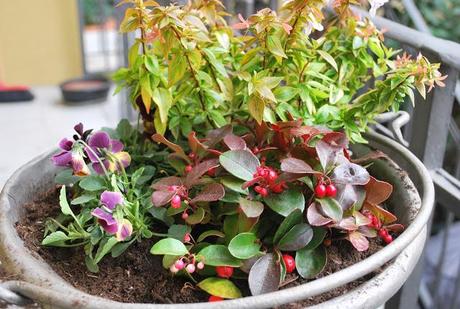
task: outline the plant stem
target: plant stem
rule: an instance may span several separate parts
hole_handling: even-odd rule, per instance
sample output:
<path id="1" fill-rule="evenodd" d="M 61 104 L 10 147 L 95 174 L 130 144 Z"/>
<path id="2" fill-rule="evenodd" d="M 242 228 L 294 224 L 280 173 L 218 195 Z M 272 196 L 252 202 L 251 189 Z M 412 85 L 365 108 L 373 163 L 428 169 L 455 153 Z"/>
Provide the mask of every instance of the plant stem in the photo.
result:
<path id="1" fill-rule="evenodd" d="M 96 157 L 98 162 L 103 170 L 105 175 L 110 182 L 110 177 L 106 168 L 102 161 L 95 151 L 85 142 L 82 140 L 77 141 L 79 142 L 83 145 Z"/>

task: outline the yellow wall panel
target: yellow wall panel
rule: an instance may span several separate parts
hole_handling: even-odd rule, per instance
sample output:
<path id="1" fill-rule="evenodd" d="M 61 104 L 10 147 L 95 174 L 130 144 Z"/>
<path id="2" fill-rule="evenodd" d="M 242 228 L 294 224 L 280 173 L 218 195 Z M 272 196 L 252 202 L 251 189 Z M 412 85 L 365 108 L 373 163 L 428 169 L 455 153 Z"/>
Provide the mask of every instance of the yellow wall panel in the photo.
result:
<path id="1" fill-rule="evenodd" d="M 21 83 L 33 85 L 56 84 L 66 79 L 82 75 L 82 64 L 80 50 L 80 43 L 77 0 L 0 0 L 0 78 L 9 83 Z"/>

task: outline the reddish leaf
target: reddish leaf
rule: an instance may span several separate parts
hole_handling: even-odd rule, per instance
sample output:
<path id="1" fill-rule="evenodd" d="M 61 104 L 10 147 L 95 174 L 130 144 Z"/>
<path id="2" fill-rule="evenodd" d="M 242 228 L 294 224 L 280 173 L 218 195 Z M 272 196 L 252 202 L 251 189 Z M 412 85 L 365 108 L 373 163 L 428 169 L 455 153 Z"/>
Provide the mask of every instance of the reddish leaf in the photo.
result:
<path id="1" fill-rule="evenodd" d="M 340 132 L 332 132 L 325 134 L 322 140 L 330 145 L 335 148 L 339 148 L 341 149 L 346 148 L 348 144 L 348 140 L 345 134 Z"/>
<path id="2" fill-rule="evenodd" d="M 307 219 L 310 224 L 314 226 L 323 226 L 328 224 L 332 222 L 332 219 L 326 217 L 321 214 L 316 203 L 312 203 L 308 208 L 307 213 Z"/>
<path id="3" fill-rule="evenodd" d="M 367 170 L 363 167 L 359 165 L 349 162 L 344 162 L 335 168 L 332 177 L 335 183 L 343 184 L 356 185 L 364 185 L 368 183 L 370 179 L 370 176 Z"/>
<path id="4" fill-rule="evenodd" d="M 199 156 L 203 155 L 207 150 L 207 146 L 206 146 L 200 142 L 196 136 L 196 133 L 194 132 L 190 132 L 188 136 L 188 141 L 191 151 Z"/>
<path id="5" fill-rule="evenodd" d="M 209 132 L 206 136 L 206 140 L 204 143 L 207 147 L 211 147 L 215 145 L 221 141 L 227 135 L 232 133 L 232 129 L 231 125 L 227 125 L 220 128 L 209 131 Z"/>
<path id="6" fill-rule="evenodd" d="M 390 196 L 393 190 L 393 186 L 390 184 L 386 182 L 382 181 L 380 181 L 371 176 L 369 182 L 365 185 L 366 193 L 366 201 L 372 204 L 378 205 L 387 200 Z"/>
<path id="7" fill-rule="evenodd" d="M 256 177 L 242 184 L 241 188 L 243 189 L 247 189 L 247 188 L 252 186 L 257 183 L 264 180 L 264 178 L 260 176 Z"/>
<path id="8" fill-rule="evenodd" d="M 310 165 L 308 165 L 305 161 L 295 158 L 287 158 L 282 160 L 281 161 L 281 170 L 285 172 L 297 174 L 323 174 L 312 169 Z"/>
<path id="9" fill-rule="evenodd" d="M 359 232 L 355 231 L 350 233 L 349 233 L 347 237 L 348 239 L 352 244 L 358 251 L 366 251 L 369 247 L 369 242 L 367 238 Z"/>
<path id="10" fill-rule="evenodd" d="M 279 285 L 281 276 L 281 268 L 279 263 L 277 263 L 277 259 L 273 253 L 269 253 L 259 258 L 254 264 L 249 272 L 248 281 L 250 290 L 252 295 L 259 295 L 271 292 L 278 290 Z"/>
<path id="11" fill-rule="evenodd" d="M 154 191 L 152 195 L 152 203 L 155 207 L 159 207 L 164 205 L 171 201 L 172 197 L 177 193 L 170 191 Z"/>
<path id="12" fill-rule="evenodd" d="M 374 229 L 367 226 L 360 226 L 358 229 L 359 232 L 364 236 L 368 238 L 373 238 L 377 236 L 377 231 Z"/>
<path id="13" fill-rule="evenodd" d="M 187 175 L 185 179 L 185 185 L 189 188 L 195 184 L 199 179 L 201 177 L 211 169 L 219 166 L 219 162 L 218 159 L 211 159 L 202 162 L 194 167 L 192 169 Z"/>
<path id="14" fill-rule="evenodd" d="M 343 152 L 341 151 L 343 150 L 336 148 L 332 147 L 331 145 L 321 140 L 316 143 L 315 148 L 322 167 L 324 171 L 328 171 L 331 167 L 335 165 L 338 159 L 338 155 Z"/>
<path id="15" fill-rule="evenodd" d="M 158 143 L 161 143 L 165 145 L 172 150 L 180 157 L 185 160 L 185 161 L 190 162 L 190 160 L 182 148 L 178 145 L 169 141 L 163 136 L 159 134 L 155 134 L 152 136 L 152 140 Z"/>
<path id="16" fill-rule="evenodd" d="M 360 204 L 354 207 L 359 210 L 360 209 L 364 200 L 365 196 L 365 191 L 363 187 L 350 185 L 351 184 L 336 184 L 337 191 L 337 195 L 335 199 L 339 202 L 343 210 L 346 210 L 356 204 Z"/>
<path id="17" fill-rule="evenodd" d="M 207 185 L 206 185 L 201 192 L 194 197 L 191 201 L 191 203 L 204 202 L 210 202 L 219 200 L 224 197 L 225 193 L 225 189 L 224 188 L 221 184 L 216 183 L 212 183 Z"/>
<path id="18" fill-rule="evenodd" d="M 358 211 L 354 211 L 353 213 L 353 217 L 354 216 L 356 221 L 356 225 L 361 226 L 365 226 L 371 223 L 373 221 L 367 217 L 362 214 L 362 213 Z"/>
<path id="19" fill-rule="evenodd" d="M 388 211 L 379 206 L 369 203 L 366 201 L 364 205 L 365 208 L 369 210 L 375 215 L 385 224 L 389 224 L 395 222 L 397 219 L 397 217 Z"/>
<path id="20" fill-rule="evenodd" d="M 233 134 L 229 134 L 225 136 L 223 140 L 230 150 L 245 150 L 246 148 L 246 143 L 243 138 L 240 137 Z"/>
<path id="21" fill-rule="evenodd" d="M 356 225 L 355 218 L 351 217 L 347 217 L 339 221 L 335 226 L 341 229 L 347 230 L 349 231 L 353 231 L 358 229 L 358 226 Z"/>
<path id="22" fill-rule="evenodd" d="M 396 232 L 396 233 L 400 233 L 404 230 L 404 226 L 401 224 L 390 224 L 392 225 L 388 225 L 384 227 L 389 231 Z"/>
<path id="23" fill-rule="evenodd" d="M 172 176 L 168 177 L 162 178 L 153 184 L 152 183 L 152 188 L 156 190 L 168 191 L 169 187 L 172 186 L 179 186 L 183 185 L 182 179 L 178 177 Z"/>

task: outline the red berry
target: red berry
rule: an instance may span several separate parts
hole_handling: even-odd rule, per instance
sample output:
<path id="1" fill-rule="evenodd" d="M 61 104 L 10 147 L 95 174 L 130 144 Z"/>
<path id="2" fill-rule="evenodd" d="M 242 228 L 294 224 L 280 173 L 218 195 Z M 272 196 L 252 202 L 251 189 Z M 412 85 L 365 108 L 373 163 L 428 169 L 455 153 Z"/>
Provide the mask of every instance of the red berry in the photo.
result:
<path id="1" fill-rule="evenodd" d="M 207 171 L 207 175 L 211 177 L 215 177 L 216 173 L 216 168 L 212 168 Z"/>
<path id="2" fill-rule="evenodd" d="M 258 185 L 254 187 L 255 192 L 259 193 L 260 194 L 263 189 L 264 188 Z"/>
<path id="3" fill-rule="evenodd" d="M 227 266 L 217 266 L 216 268 L 216 272 L 219 277 L 223 278 L 227 278 L 227 279 L 231 277 L 233 273 L 233 267 Z"/>
<path id="4" fill-rule="evenodd" d="M 378 228 L 380 224 L 379 219 L 375 216 L 373 216 L 372 221 L 372 225 L 376 228 Z"/>
<path id="5" fill-rule="evenodd" d="M 296 268 L 295 261 L 293 257 L 287 254 L 284 254 L 282 257 L 286 268 L 286 272 L 288 273 L 292 273 L 295 269 Z"/>
<path id="6" fill-rule="evenodd" d="M 393 240 L 392 236 L 388 234 L 383 238 L 383 239 L 386 244 L 388 244 L 392 242 Z"/>
<path id="7" fill-rule="evenodd" d="M 281 184 L 277 184 L 271 187 L 270 189 L 275 193 L 282 193 L 284 191 L 284 187 L 283 184 L 279 183 Z"/>
<path id="8" fill-rule="evenodd" d="M 176 209 L 181 207 L 181 197 L 178 195 L 174 195 L 171 200 L 171 207 Z"/>
<path id="9" fill-rule="evenodd" d="M 182 213 L 182 219 L 186 220 L 189 216 L 187 212 L 183 212 L 185 213 Z"/>
<path id="10" fill-rule="evenodd" d="M 379 237 L 381 237 L 383 239 L 389 235 L 387 231 L 388 230 L 382 229 L 381 228 L 378 232 Z"/>
<path id="11" fill-rule="evenodd" d="M 191 165 L 187 165 L 184 170 L 186 172 L 184 173 L 189 173 L 193 168 Z"/>
<path id="12" fill-rule="evenodd" d="M 196 155 L 196 154 L 192 152 L 193 153 L 189 153 L 189 155 L 188 155 L 190 159 L 193 159 L 191 160 L 195 159 Z"/>
<path id="13" fill-rule="evenodd" d="M 262 188 L 260 194 L 262 197 L 266 197 L 268 194 L 268 190 L 266 188 Z"/>
<path id="14" fill-rule="evenodd" d="M 266 177 L 268 172 L 267 172 L 266 168 L 262 167 L 258 167 L 257 170 L 257 172 L 258 176 L 265 177 Z"/>
<path id="15" fill-rule="evenodd" d="M 188 233 L 187 232 L 184 236 L 184 242 L 190 242 L 191 238 L 190 234 Z"/>
<path id="16" fill-rule="evenodd" d="M 210 295 L 212 296 L 210 296 L 208 301 L 211 302 L 216 302 L 223 301 L 223 298 L 222 298 L 218 296 Z"/>
<path id="17" fill-rule="evenodd" d="M 275 171 L 271 170 L 268 173 L 268 180 L 271 181 L 275 181 L 277 179 L 278 175 Z"/>
<path id="18" fill-rule="evenodd" d="M 326 186 L 323 184 L 318 184 L 315 188 L 315 194 L 318 198 L 322 198 L 326 196 Z"/>
<path id="19" fill-rule="evenodd" d="M 335 197 L 337 193 L 337 189 L 336 188 L 333 184 L 328 184 L 330 185 L 326 186 L 326 196 L 331 197 Z"/>
<path id="20" fill-rule="evenodd" d="M 260 150 L 259 149 L 256 145 L 252 150 L 253 154 L 258 154 Z"/>
<path id="21" fill-rule="evenodd" d="M 330 238 L 326 238 L 325 240 L 324 238 L 323 244 L 327 247 L 329 247 L 331 245 L 332 241 Z"/>

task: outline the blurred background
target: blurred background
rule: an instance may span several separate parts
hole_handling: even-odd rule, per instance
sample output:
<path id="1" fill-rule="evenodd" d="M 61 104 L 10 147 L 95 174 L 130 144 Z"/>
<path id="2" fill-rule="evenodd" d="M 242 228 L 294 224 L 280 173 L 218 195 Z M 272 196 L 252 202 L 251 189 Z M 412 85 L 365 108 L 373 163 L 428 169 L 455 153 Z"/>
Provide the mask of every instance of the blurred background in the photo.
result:
<path id="1" fill-rule="evenodd" d="M 114 126 L 123 116 L 133 119 L 134 115 L 123 92 L 113 97 L 113 87 L 109 80 L 110 74 L 126 64 L 127 49 L 134 37 L 120 35 L 117 29 L 124 12 L 124 7 L 114 8 L 119 0 L 60 0 L 14 1 L 0 0 L 0 189 L 17 167 L 56 145 L 60 138 L 70 135 L 75 124 L 82 120 L 87 128 L 99 128 L 105 126 Z M 460 0 L 391 0 L 378 13 L 386 18 L 410 27 L 426 34 L 424 46 L 414 46 L 413 35 L 406 30 L 389 35 L 388 43 L 414 54 L 420 51 L 429 56 L 431 61 L 441 61 L 443 74 L 450 74 L 447 87 L 430 94 L 426 103 L 421 98 L 415 113 L 408 104 L 406 109 L 413 119 L 411 123 L 402 133 L 411 150 L 422 160 L 432 173 L 435 181 L 437 205 L 433 222 L 432 237 L 427 246 L 425 260 L 421 263 L 403 291 L 387 308 L 460 308 L 460 225 L 457 221 L 460 215 L 460 84 L 457 80 L 460 63 L 450 56 L 460 52 Z M 223 1 L 230 12 L 239 13 L 246 17 L 253 12 L 268 6 L 276 8 L 278 1 L 238 0 Z M 430 34 L 456 43 L 444 43 L 449 47 L 443 51 L 436 47 L 439 42 L 430 46 L 432 39 Z M 380 127 L 381 131 L 389 136 L 394 135 L 393 130 Z M 385 27 L 393 27 L 386 20 L 379 24 Z"/>

